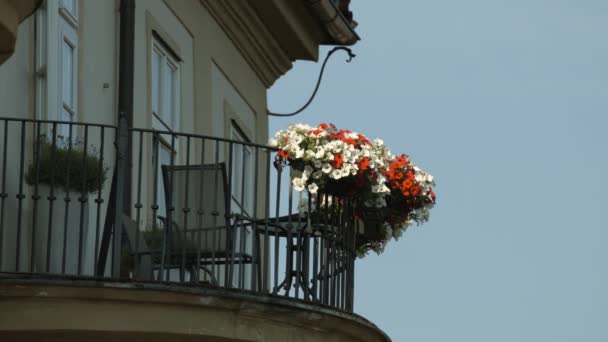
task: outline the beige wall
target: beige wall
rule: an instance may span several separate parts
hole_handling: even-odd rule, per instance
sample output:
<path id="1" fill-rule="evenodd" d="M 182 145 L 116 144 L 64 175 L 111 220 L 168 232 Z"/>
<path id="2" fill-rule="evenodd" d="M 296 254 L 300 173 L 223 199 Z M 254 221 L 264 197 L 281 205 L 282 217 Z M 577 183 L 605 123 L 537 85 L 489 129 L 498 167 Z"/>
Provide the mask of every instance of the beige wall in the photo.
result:
<path id="1" fill-rule="evenodd" d="M 116 124 L 116 114 L 118 83 L 117 67 L 118 55 L 118 25 L 119 15 L 111 1 L 80 0 L 80 13 L 82 17 L 79 34 L 79 81 L 78 88 L 79 96 L 78 109 L 83 122 L 89 122 L 109 124 Z"/>
<path id="2" fill-rule="evenodd" d="M 166 0 L 167 5 L 175 12 L 194 37 L 194 54 L 197 62 L 195 68 L 196 103 L 195 107 L 197 113 L 195 125 L 199 133 L 211 135 L 223 135 L 223 125 L 214 125 L 212 120 L 219 119 L 221 110 L 214 111 L 213 107 L 223 101 L 218 98 L 223 97 L 234 108 L 240 107 L 241 98 L 246 103 L 256 117 L 255 126 L 247 128 L 256 132 L 257 142 L 266 142 L 267 138 L 266 93 L 265 87 L 236 47 L 218 24 L 198 1 L 182 0 Z M 214 76 L 215 68 L 220 69 L 233 89 L 222 91 L 225 85 L 220 78 Z M 243 122 L 250 121 L 244 117 Z M 244 116 L 249 115 L 243 112 Z"/>
<path id="3" fill-rule="evenodd" d="M 2 104 L 1 115 L 5 117 L 28 117 L 27 115 L 33 112 L 34 80 L 33 60 L 34 56 L 33 45 L 34 21 L 33 17 L 29 17 L 18 28 L 18 38 L 15 48 L 15 53 L 0 66 L 0 103 Z"/>

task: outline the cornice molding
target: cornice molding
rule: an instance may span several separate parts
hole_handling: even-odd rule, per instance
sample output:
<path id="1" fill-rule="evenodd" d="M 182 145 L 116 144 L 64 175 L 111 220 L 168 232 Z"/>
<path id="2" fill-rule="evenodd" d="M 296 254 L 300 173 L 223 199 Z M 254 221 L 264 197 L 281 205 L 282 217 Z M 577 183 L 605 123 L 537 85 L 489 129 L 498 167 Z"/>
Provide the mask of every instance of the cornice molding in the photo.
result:
<path id="1" fill-rule="evenodd" d="M 201 4 L 205 7 L 223 29 L 264 84 L 268 88 L 281 76 L 291 69 L 293 65 L 290 58 L 247 1 L 232 1 L 200 0 Z"/>

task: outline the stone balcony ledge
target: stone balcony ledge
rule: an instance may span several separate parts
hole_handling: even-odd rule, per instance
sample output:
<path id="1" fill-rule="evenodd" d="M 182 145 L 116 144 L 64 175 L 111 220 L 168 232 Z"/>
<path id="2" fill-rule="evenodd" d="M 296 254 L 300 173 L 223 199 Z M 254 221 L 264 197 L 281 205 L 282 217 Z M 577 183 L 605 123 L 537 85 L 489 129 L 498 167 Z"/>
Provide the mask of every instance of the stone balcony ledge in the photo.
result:
<path id="1" fill-rule="evenodd" d="M 187 341 L 270 341 L 292 342 L 317 341 L 346 341 L 385 342 L 390 340 L 383 332 L 370 322 L 359 316 L 334 309 L 277 296 L 267 295 L 209 287 L 122 282 L 115 282 L 44 277 L 3 275 L 0 279 L 0 340 L 31 340 L 43 336 L 59 341 L 98 341 L 110 339 L 114 341 L 168 341 L 177 339 Z"/>

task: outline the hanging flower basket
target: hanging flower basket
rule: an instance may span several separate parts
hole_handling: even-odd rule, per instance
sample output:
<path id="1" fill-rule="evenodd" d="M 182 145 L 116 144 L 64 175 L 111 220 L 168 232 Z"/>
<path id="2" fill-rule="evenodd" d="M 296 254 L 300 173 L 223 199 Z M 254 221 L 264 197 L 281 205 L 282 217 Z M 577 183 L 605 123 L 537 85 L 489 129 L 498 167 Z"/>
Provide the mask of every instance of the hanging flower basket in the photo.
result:
<path id="1" fill-rule="evenodd" d="M 361 221 L 363 224 L 362 231 L 359 232 L 359 236 L 358 238 L 364 241 L 379 241 L 385 239 L 386 235 L 385 223 L 386 219 L 386 210 L 383 208 L 364 208 L 360 211 L 361 217 Z"/>
<path id="2" fill-rule="evenodd" d="M 322 124 L 316 127 L 302 124 L 290 125 L 287 129 L 277 132 L 270 144 L 279 149 L 275 161 L 277 169 L 289 164 L 293 189 L 300 192 L 305 191 L 312 195 L 319 193 L 345 199 L 355 207 L 356 217 L 362 221 L 364 228 L 358 235 L 357 246 L 360 255 L 365 255 L 372 249 L 380 254 L 391 237 L 397 238 L 414 222 L 419 224 L 428 221 L 429 209 L 435 204 L 435 195 L 431 187 L 434 185 L 433 177 L 414 165 L 406 155 L 394 156 L 379 138 L 371 141 L 363 135 L 349 130 L 338 129 L 333 125 Z M 320 210 L 327 210 L 320 206 Z"/>

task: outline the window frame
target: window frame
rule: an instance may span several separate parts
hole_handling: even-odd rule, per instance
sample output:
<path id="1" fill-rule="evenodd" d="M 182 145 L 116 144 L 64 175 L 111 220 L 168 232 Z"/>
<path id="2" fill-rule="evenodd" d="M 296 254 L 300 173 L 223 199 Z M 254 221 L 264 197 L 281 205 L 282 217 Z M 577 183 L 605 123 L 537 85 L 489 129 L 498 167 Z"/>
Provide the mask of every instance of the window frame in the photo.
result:
<path id="1" fill-rule="evenodd" d="M 181 124 L 181 59 L 179 59 L 173 50 L 172 51 L 157 34 L 152 34 L 151 40 L 150 59 L 150 110 L 153 119 L 152 126 L 155 129 L 173 131 L 179 131 Z M 170 95 L 173 100 L 173 105 L 171 110 L 170 116 L 165 112 L 169 109 L 165 108 L 168 97 L 166 93 L 167 71 L 170 67 L 174 67 L 174 78 L 170 81 L 174 83 L 170 90 L 172 94 Z M 160 70 L 155 70 L 154 65 L 154 56 L 156 52 L 160 57 Z M 158 85 L 155 89 L 155 72 L 159 72 L 158 79 Z M 157 100 L 159 105 L 154 106 Z M 158 100 L 154 96 L 159 96 Z M 154 92 L 157 88 L 158 93 Z"/>
<path id="2" fill-rule="evenodd" d="M 232 202 L 240 209 L 240 213 L 249 216 L 253 215 L 255 196 L 253 192 L 253 182 L 255 182 L 253 170 L 254 164 L 254 149 L 247 143 L 251 142 L 249 138 L 234 120 L 231 120 L 230 127 L 230 139 L 236 141 L 244 143 L 235 145 L 242 147 L 242 154 L 247 152 L 250 157 L 242 166 L 242 170 L 236 170 L 234 158 L 238 157 L 233 152 L 231 163 L 231 192 L 230 197 Z M 233 177 L 241 178 L 240 189 L 234 189 L 235 184 Z M 235 190 L 240 190 L 242 194 L 235 193 Z"/>
<path id="3" fill-rule="evenodd" d="M 73 8 L 69 8 L 66 3 L 66 0 L 60 0 L 59 5 L 59 13 L 69 24 L 75 28 L 77 28 L 79 23 L 79 0 L 73 0 Z"/>
<path id="4" fill-rule="evenodd" d="M 74 0 L 74 8 L 70 9 L 65 6 L 64 0 L 59 1 L 57 12 L 52 11 L 57 14 L 59 28 L 57 54 L 58 59 L 56 63 L 59 65 L 57 79 L 59 85 L 57 97 L 57 112 L 54 118 L 61 121 L 66 121 L 64 117 L 64 113 L 68 113 L 70 122 L 78 122 L 78 78 L 79 60 L 78 9 L 79 0 Z M 70 80 L 70 94 L 64 93 L 64 84 L 66 75 L 66 71 L 64 67 L 65 57 L 64 43 L 71 47 L 71 69 L 69 74 Z M 67 138 L 70 135 L 69 126 L 62 124 L 59 128 L 60 134 Z M 53 22 L 50 18 L 46 18 L 49 23 Z M 70 101 L 65 101 L 66 95 Z"/>

